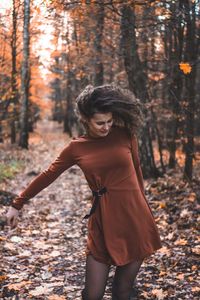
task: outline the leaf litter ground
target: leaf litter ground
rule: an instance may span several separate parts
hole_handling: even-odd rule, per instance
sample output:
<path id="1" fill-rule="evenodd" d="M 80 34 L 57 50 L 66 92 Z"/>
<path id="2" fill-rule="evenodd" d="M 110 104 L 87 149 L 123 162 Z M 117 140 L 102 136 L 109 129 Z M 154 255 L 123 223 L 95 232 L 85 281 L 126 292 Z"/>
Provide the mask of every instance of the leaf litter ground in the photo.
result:
<path id="1" fill-rule="evenodd" d="M 87 229 L 86 222 L 82 222 L 82 217 L 89 211 L 91 194 L 81 170 L 75 166 L 62 174 L 56 181 L 25 205 L 21 213 L 19 225 L 16 229 L 11 230 L 6 226 L 0 230 L 0 299 L 39 300 L 48 300 L 81 299 L 80 293 L 83 287 L 85 262 L 85 249 Z M 199 206 L 198 202 L 200 195 L 199 182 L 195 181 L 189 184 L 183 181 L 178 171 L 155 180 L 149 180 L 146 184 L 146 193 L 161 235 L 163 247 L 143 262 L 136 284 L 137 295 L 131 299 L 198 299 L 200 290 L 198 272 L 198 265 L 200 249 L 197 235 L 199 218 L 198 213 Z M 0 149 L 0 154 L 3 160 L 16 158 L 24 162 L 24 170 L 13 179 L 6 180 L 0 184 L 0 189 L 17 195 L 32 179 L 49 165 L 69 140 L 68 136 L 61 133 L 62 128 L 51 121 L 43 121 L 38 123 L 35 133 L 31 134 L 29 151 L 16 149 L 16 146 L 2 145 Z M 112 279 L 115 269 L 112 266 L 104 299 L 111 299 L 111 289 Z M 0 215 L 4 214 L 7 208 L 1 202 Z"/>

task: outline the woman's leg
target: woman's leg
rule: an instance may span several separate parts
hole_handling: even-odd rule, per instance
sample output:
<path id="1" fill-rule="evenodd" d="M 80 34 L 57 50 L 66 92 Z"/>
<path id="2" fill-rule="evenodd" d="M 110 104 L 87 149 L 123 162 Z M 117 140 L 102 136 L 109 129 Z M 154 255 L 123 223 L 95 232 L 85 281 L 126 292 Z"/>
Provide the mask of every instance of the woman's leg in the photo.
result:
<path id="1" fill-rule="evenodd" d="M 107 281 L 110 266 L 99 262 L 94 259 L 92 255 L 88 255 L 87 257 L 86 264 L 85 287 L 82 293 L 82 299 L 85 300 L 99 300 L 103 299 L 103 297 Z"/>
<path id="2" fill-rule="evenodd" d="M 115 300 L 129 300 L 130 298 L 132 287 L 142 263 L 142 260 L 138 261 L 136 261 L 123 266 L 117 266 L 116 270 L 113 283 L 112 294 L 112 299 Z"/>

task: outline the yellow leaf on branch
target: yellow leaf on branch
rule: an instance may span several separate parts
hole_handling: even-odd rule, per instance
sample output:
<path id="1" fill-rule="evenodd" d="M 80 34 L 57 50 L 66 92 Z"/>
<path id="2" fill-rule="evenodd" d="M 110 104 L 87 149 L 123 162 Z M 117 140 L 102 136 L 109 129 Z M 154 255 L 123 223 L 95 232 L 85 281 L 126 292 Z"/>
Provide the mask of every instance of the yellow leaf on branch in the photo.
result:
<path id="1" fill-rule="evenodd" d="M 181 62 L 180 64 L 179 62 L 179 66 L 180 70 L 182 70 L 184 74 L 188 74 L 191 73 L 192 69 L 191 65 L 190 64 L 185 62 Z"/>

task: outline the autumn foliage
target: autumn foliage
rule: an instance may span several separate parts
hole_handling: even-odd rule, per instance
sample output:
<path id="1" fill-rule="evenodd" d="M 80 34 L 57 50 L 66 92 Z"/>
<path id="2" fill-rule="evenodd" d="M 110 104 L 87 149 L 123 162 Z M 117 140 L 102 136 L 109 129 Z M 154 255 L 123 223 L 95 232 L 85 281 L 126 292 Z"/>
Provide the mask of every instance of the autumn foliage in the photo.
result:
<path id="1" fill-rule="evenodd" d="M 31 18 L 29 31 L 30 37 L 29 77 L 30 77 L 28 96 L 29 100 L 28 109 L 28 130 L 33 130 L 36 121 L 47 116 L 63 124 L 64 131 L 72 135 L 81 132 L 74 113 L 74 102 L 81 89 L 90 83 L 96 85 L 115 81 L 122 86 L 130 88 L 144 103 L 146 108 L 145 113 L 146 123 L 141 133 L 141 156 L 144 173 L 146 177 L 155 176 L 165 173 L 166 167 L 174 168 L 179 160 L 178 153 L 182 153 L 184 158 L 183 171 L 185 178 L 191 179 L 195 160 L 195 146 L 194 139 L 199 133 L 199 122 L 197 115 L 199 110 L 198 71 L 198 44 L 199 24 L 198 20 L 199 8 L 196 1 L 187 0 L 170 2 L 160 1 L 114 1 L 110 4 L 103 0 L 97 2 L 93 1 L 41 1 L 31 3 Z M 23 45 L 23 3 L 15 0 L 2 17 L 3 21 L 0 25 L 1 50 L 0 55 L 2 63 L 0 67 L 1 85 L 0 93 L 1 97 L 1 124 L 0 129 L 1 141 L 10 137 L 12 143 L 18 143 L 20 131 L 20 117 L 22 113 L 21 90 L 22 53 Z"/>

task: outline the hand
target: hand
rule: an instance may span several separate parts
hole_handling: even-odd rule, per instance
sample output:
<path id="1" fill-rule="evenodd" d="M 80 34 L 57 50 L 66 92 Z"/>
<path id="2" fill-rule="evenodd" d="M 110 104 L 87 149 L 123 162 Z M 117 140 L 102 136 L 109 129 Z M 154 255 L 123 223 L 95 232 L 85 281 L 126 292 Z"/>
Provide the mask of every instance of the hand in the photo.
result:
<path id="1" fill-rule="evenodd" d="M 19 211 L 13 207 L 9 207 L 9 209 L 6 215 L 8 225 L 12 228 L 15 228 L 17 225 L 18 221 Z"/>

